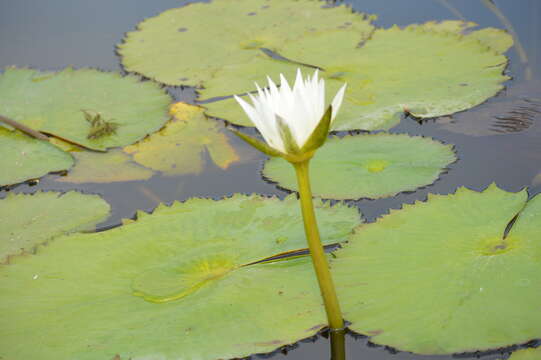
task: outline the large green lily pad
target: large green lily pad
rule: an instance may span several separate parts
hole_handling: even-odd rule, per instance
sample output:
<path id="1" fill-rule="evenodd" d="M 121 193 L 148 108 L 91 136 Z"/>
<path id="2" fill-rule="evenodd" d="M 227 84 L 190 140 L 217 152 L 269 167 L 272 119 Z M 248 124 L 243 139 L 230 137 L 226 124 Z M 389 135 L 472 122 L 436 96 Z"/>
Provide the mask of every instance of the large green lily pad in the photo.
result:
<path id="1" fill-rule="evenodd" d="M 128 145 L 159 129 L 169 118 L 167 112 L 170 98 L 157 84 L 150 82 L 141 82 L 137 76 L 122 76 L 117 73 L 107 73 L 92 69 L 75 70 L 70 67 L 59 72 L 44 72 L 28 69 L 7 68 L 0 78 L 0 113 L 31 128 L 44 132 L 95 150 L 104 150 L 111 147 Z"/>
<path id="2" fill-rule="evenodd" d="M 305 65 L 314 65 L 323 69 L 323 76 L 327 78 L 329 99 L 345 81 L 349 86 L 341 111 L 332 126 L 333 130 L 362 129 L 366 130 L 387 129 L 397 124 L 405 110 L 423 118 L 451 114 L 478 105 L 502 89 L 502 83 L 509 78 L 502 74 L 507 62 L 503 54 L 513 42 L 510 35 L 501 30 L 490 28 L 478 30 L 465 35 L 460 33 L 476 25 L 469 22 L 451 21 L 410 26 L 403 29 L 396 27 L 375 30 L 366 16 L 353 13 L 344 6 L 322 8 L 322 2 L 306 0 L 300 1 L 277 0 L 271 1 L 249 0 L 234 1 L 222 0 L 209 3 L 194 4 L 162 13 L 139 24 L 138 30 L 129 33 L 119 49 L 125 68 L 171 85 L 185 84 L 200 87 L 203 100 L 254 91 L 254 80 L 264 85 L 266 74 L 276 79 L 281 72 L 291 80 L 297 67 L 312 71 Z M 253 126 L 233 98 L 206 103 L 209 114 L 242 126 Z M 288 60 L 271 57 L 268 49 Z"/>
<path id="3" fill-rule="evenodd" d="M 402 210 L 394 210 L 374 223 L 359 226 L 351 237 L 348 246 L 336 253 L 333 270 L 345 318 L 353 323 L 349 326 L 353 331 L 372 336 L 371 341 L 407 351 L 423 354 L 442 354 L 492 349 L 522 343 L 541 337 L 541 314 L 539 307 L 541 260 L 541 196 L 537 196 L 527 202 L 527 192 L 509 193 L 492 185 L 481 193 L 461 188 L 453 195 L 429 195 L 427 201 L 404 206 Z M 504 234 L 509 222 L 518 214 L 518 218 L 504 239 Z"/>
<path id="4" fill-rule="evenodd" d="M 326 320 L 310 260 L 306 258 L 251 265 L 255 261 L 306 246 L 298 201 L 293 195 L 282 200 L 257 196 L 236 195 L 225 200 L 193 199 L 167 207 L 161 205 L 151 216 L 140 211 L 137 221 L 111 230 L 92 234 L 78 234 L 57 239 L 48 246 L 39 249 L 36 256 L 15 259 L 11 265 L 0 267 L 0 310 L 3 315 L 0 321 L 0 357 L 8 359 L 111 359 L 117 355 L 122 359 L 230 359 L 273 350 L 312 335 L 325 326 Z M 324 239 L 328 242 L 343 241 L 360 220 L 357 210 L 340 204 L 332 206 L 317 201 L 316 208 Z"/>
<path id="5" fill-rule="evenodd" d="M 183 103 L 177 103 L 172 108 L 170 112 L 176 116 L 163 129 L 135 144 L 125 147 L 123 151 L 132 155 L 136 162 L 154 170 L 160 171 L 167 175 L 199 174 L 203 169 L 205 164 L 205 157 L 207 152 L 213 162 L 222 169 L 227 169 L 229 165 L 239 160 L 239 156 L 230 143 L 231 134 L 227 133 L 223 125 L 215 121 L 207 119 L 203 113 L 204 109 L 200 107 Z"/>
<path id="6" fill-rule="evenodd" d="M 73 165 L 73 158 L 68 154 L 60 150 L 46 141 L 35 139 L 29 136 L 16 131 L 10 131 L 0 125 L 0 152 L 2 155 L 0 158 L 0 187 L 19 183 L 31 179 L 38 178 L 50 172 L 66 170 Z"/>
<path id="7" fill-rule="evenodd" d="M 311 162 L 310 169 L 313 194 L 322 198 L 341 199 L 378 198 L 391 196 L 404 191 L 411 191 L 434 182 L 445 167 L 456 160 L 452 145 L 445 145 L 429 138 L 413 137 L 404 134 L 398 135 L 381 133 L 372 135 L 346 136 L 342 138 L 332 137 L 319 149 Z M 283 188 L 298 191 L 297 182 L 294 169 L 288 162 L 280 158 L 271 158 L 265 164 L 263 175 Z"/>
<path id="8" fill-rule="evenodd" d="M 428 118 L 451 114 L 476 106 L 503 89 L 502 83 L 509 78 L 503 74 L 508 59 L 501 54 L 513 43 L 511 37 L 503 31 L 491 28 L 478 30 L 466 35 L 458 33 L 459 25 L 440 24 L 429 23 L 424 25 L 413 25 L 403 29 L 396 27 L 375 30 L 368 41 L 358 48 L 359 34 L 350 28 L 322 32 L 285 42 L 280 51 L 281 55 L 299 62 L 313 64 L 323 68 L 322 76 L 326 78 L 328 103 L 345 81 L 349 84 L 343 104 L 332 126 L 333 130 L 362 129 L 366 130 L 389 129 L 398 123 L 402 114 L 406 111 L 420 118 Z M 254 90 L 253 79 L 264 85 L 266 79 L 254 69 L 263 69 L 277 81 L 279 71 L 268 65 L 278 60 L 269 59 L 241 66 L 224 68 L 204 85 L 208 88 L 201 91 L 202 98 L 210 98 L 219 95 L 231 95 L 225 90 L 242 88 L 242 93 Z M 233 98 L 206 104 L 209 115 L 224 119 L 239 125 L 253 126 Z M 256 79 L 243 73 L 256 74 Z M 289 64 L 293 68 L 299 65 Z"/>
<path id="9" fill-rule="evenodd" d="M 260 59 L 268 58 L 259 49 L 264 48 L 279 52 L 285 42 L 305 37 L 313 33 L 323 32 L 341 27 L 354 29 L 357 33 L 358 42 L 367 37 L 374 28 L 363 14 L 354 13 L 346 6 L 324 8 L 325 3 L 321 1 L 307 0 L 292 1 L 288 0 L 218 0 L 210 3 L 194 3 L 180 8 L 168 10 L 155 17 L 147 19 L 139 24 L 136 31 L 128 32 L 123 43 L 117 46 L 125 69 L 136 72 L 163 83 L 171 85 L 186 85 L 209 88 L 208 82 L 216 77 L 218 71 L 232 67 L 242 69 L 244 79 L 253 78 L 255 74 L 250 73 L 246 67 Z M 239 88 L 236 83 L 231 82 L 228 93 L 222 95 L 246 91 L 246 88 Z M 218 76 L 217 80 L 225 85 L 230 80 Z M 265 75 L 260 66 L 257 75 Z M 277 68 L 284 68 L 278 61 Z"/>
<path id="10" fill-rule="evenodd" d="M 0 251 L 0 263 L 7 261 L 10 256 L 33 251 L 36 245 L 43 244 L 52 239 L 61 235 L 76 231 L 94 230 L 95 225 L 107 218 L 111 207 L 97 195 L 86 195 L 73 191 L 63 194 L 54 192 L 39 192 L 32 195 L 9 193 L 6 198 L 0 200 Z"/>
<path id="11" fill-rule="evenodd" d="M 539 348 L 533 348 L 523 349 L 513 352 L 511 356 L 510 355 L 509 360 L 537 360 L 541 359 L 541 347 L 537 347 Z"/>

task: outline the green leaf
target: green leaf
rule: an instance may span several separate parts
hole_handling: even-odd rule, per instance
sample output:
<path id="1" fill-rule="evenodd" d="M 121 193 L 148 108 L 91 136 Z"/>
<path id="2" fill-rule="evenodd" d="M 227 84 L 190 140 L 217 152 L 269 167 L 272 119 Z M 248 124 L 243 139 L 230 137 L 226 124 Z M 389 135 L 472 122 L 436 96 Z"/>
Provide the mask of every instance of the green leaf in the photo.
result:
<path id="1" fill-rule="evenodd" d="M 102 150 L 112 147 L 128 145 L 159 129 L 169 118 L 167 111 L 170 98 L 157 84 L 150 82 L 141 82 L 137 76 L 122 76 L 116 73 L 108 73 L 90 69 L 76 70 L 69 68 L 59 72 L 40 72 L 36 70 L 26 69 L 7 68 L 0 78 L 0 113 L 31 128 L 50 134 L 91 149 Z"/>
<path id="2" fill-rule="evenodd" d="M 286 43 L 280 50 L 281 55 L 299 62 L 313 64 L 325 69 L 320 73 L 326 80 L 328 104 L 344 82 L 348 83 L 344 101 L 332 125 L 331 130 L 343 130 L 362 129 L 366 130 L 387 129 L 397 125 L 403 112 L 407 111 L 420 118 L 439 117 L 474 107 L 494 95 L 503 88 L 502 83 L 509 78 L 503 74 L 508 59 L 499 51 L 504 51 L 512 40 L 506 32 L 489 29 L 483 29 L 466 35 L 435 30 L 433 24 L 411 26 L 401 29 L 395 26 L 389 29 L 377 29 L 361 47 L 356 47 L 360 40 L 357 32 L 349 28 L 318 32 Z M 245 82 L 245 73 L 256 74 L 255 67 L 265 69 L 267 74 L 276 79 L 280 71 L 268 65 L 272 59 L 247 66 L 230 67 L 205 84 L 210 90 L 203 89 L 200 95 L 204 98 L 231 94 L 227 92 L 218 94 L 213 90 L 218 82 L 236 89 L 238 83 L 244 86 L 239 94 L 253 89 L 253 81 L 264 83 L 264 76 Z M 240 107 L 229 99 L 206 104 L 209 115 L 224 119 L 239 125 L 250 126 Z M 484 40 L 495 48 L 491 47 L 479 40 Z M 297 64 L 290 64 L 290 68 L 297 68 Z M 415 61 L 410 60 L 414 53 Z"/>
<path id="3" fill-rule="evenodd" d="M 261 80 L 267 73 L 264 67 L 258 66 L 256 72 L 249 71 L 252 65 L 269 59 L 260 49 L 264 48 L 278 52 L 286 43 L 314 33 L 324 32 L 340 27 L 347 27 L 356 30 L 358 42 L 367 37 L 373 28 L 369 20 L 362 14 L 352 12 L 350 8 L 343 6 L 324 8 L 325 3 L 311 0 L 274 0 L 270 2 L 263 2 L 259 0 L 221 0 L 210 3 L 193 3 L 186 6 L 166 11 L 157 16 L 145 20 L 139 24 L 137 30 L 128 33 L 118 48 L 124 68 L 169 85 L 187 85 L 199 87 L 205 86 L 208 97 L 243 93 L 253 88 L 253 79 Z M 243 76 L 235 81 L 228 81 L 221 73 L 231 67 L 239 67 Z M 273 61 L 275 65 L 274 69 L 290 68 L 293 76 L 295 69 L 285 62 Z M 250 87 L 238 86 L 240 81 Z M 210 81 L 214 78 L 220 81 Z"/>
<path id="4" fill-rule="evenodd" d="M 59 182 L 78 183 L 102 183 L 121 182 L 141 180 L 146 180 L 152 177 L 154 172 L 134 162 L 129 155 L 119 149 L 112 149 L 105 153 L 86 151 L 76 151 L 71 153 L 76 160 L 75 166 L 65 176 L 54 179 Z"/>
<path id="5" fill-rule="evenodd" d="M 137 221 L 107 231 L 91 234 L 78 234 L 57 239 L 48 246 L 39 248 L 36 256 L 16 259 L 11 265 L 0 267 L 0 311 L 3 315 L 0 330 L 0 356 L 7 359 L 78 360 L 110 359 L 114 357 L 140 359 L 224 359 L 245 357 L 253 353 L 268 352 L 312 335 L 325 326 L 326 320 L 317 285 L 309 258 L 250 265 L 255 261 L 306 246 L 298 200 L 292 195 L 283 200 L 253 196 L 235 195 L 225 200 L 191 199 L 184 203 L 174 203 L 171 207 L 159 206 L 151 216 L 140 211 Z M 326 243 L 342 241 L 360 221 L 357 210 L 341 204 L 333 206 L 316 201 L 316 211 Z M 185 294 L 177 299 L 159 303 L 153 302 L 152 296 L 172 295 Z"/>
<path id="6" fill-rule="evenodd" d="M 122 150 L 131 155 L 136 162 L 148 168 L 163 172 L 166 175 L 199 174 L 204 168 L 205 151 L 207 151 L 213 162 L 222 169 L 226 169 L 233 163 L 239 161 L 239 156 L 230 143 L 229 135 L 223 125 L 213 120 L 207 119 L 203 112 L 203 108 L 179 102 L 175 104 L 171 111 L 176 116 L 163 129 L 135 144 L 126 147 Z"/>
<path id="7" fill-rule="evenodd" d="M 316 150 L 324 144 L 327 139 L 331 122 L 332 114 L 332 107 L 333 106 L 329 105 L 318 124 L 308 139 L 305 143 L 302 148 L 302 152 L 308 152 Z"/>
<path id="8" fill-rule="evenodd" d="M 541 314 L 538 310 L 541 285 L 538 275 L 541 271 L 541 196 L 536 196 L 527 203 L 527 192 L 511 193 L 503 191 L 492 185 L 481 193 L 461 188 L 453 195 L 429 195 L 427 201 L 404 206 L 402 210 L 394 210 L 374 223 L 359 226 L 349 240 L 348 246 L 336 253 L 336 259 L 333 263 L 333 273 L 345 318 L 349 320 L 353 331 L 371 336 L 371 342 L 421 354 L 448 354 L 493 349 L 526 342 L 541 337 Z M 520 212 L 507 237 L 503 238 L 507 225 Z"/>
<path id="9" fill-rule="evenodd" d="M 108 204 L 97 195 L 86 195 L 72 191 L 63 194 L 52 192 L 39 192 L 32 195 L 9 193 L 6 198 L 0 200 L 0 251 L 0 263 L 6 262 L 10 256 L 32 252 L 37 245 L 43 244 L 58 236 L 72 232 L 79 231 L 93 230 L 95 226 L 109 216 L 110 208 Z"/>
<path id="10" fill-rule="evenodd" d="M 537 347 L 539 348 L 533 348 L 523 349 L 513 352 L 511 356 L 507 359 L 512 360 L 537 360 L 541 359 L 541 348 Z"/>
<path id="11" fill-rule="evenodd" d="M 281 152 L 278 151 L 268 145 L 264 142 L 260 141 L 241 132 L 237 130 L 233 129 L 228 129 L 231 131 L 240 138 L 247 143 L 261 152 L 269 156 L 281 156 Z"/>
<path id="12" fill-rule="evenodd" d="M 322 198 L 341 199 L 378 198 L 391 196 L 404 191 L 411 191 L 434 182 L 445 167 L 456 160 L 453 147 L 427 138 L 382 133 L 373 135 L 347 136 L 343 138 L 334 137 L 327 140 L 326 144 L 316 152 L 311 164 L 311 181 L 313 194 Z M 266 162 L 263 171 L 264 176 L 285 188 L 297 191 L 297 183 L 294 171 L 286 161 L 278 158 L 273 158 Z"/>
<path id="13" fill-rule="evenodd" d="M 299 154 L 300 150 L 295 138 L 292 133 L 290 128 L 286 121 L 281 117 L 277 115 L 276 121 L 279 133 L 279 135 L 282 140 L 287 154 L 295 155 Z"/>
<path id="14" fill-rule="evenodd" d="M 0 125 L 0 152 L 2 155 L 0 158 L 0 186 L 16 184 L 31 179 L 38 178 L 45 175 L 50 172 L 66 170 L 73 165 L 73 158 L 67 153 L 57 148 L 46 141 L 38 140 L 15 130 L 10 131 Z"/>

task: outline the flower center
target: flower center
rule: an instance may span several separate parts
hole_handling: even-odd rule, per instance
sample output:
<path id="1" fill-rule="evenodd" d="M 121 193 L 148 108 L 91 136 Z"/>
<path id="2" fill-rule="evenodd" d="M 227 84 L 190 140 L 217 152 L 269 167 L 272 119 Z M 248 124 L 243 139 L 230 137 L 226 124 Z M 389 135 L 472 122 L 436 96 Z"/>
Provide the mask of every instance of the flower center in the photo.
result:
<path id="1" fill-rule="evenodd" d="M 370 160 L 364 164 L 364 167 L 371 173 L 378 173 L 386 169 L 386 168 L 390 163 L 389 161 L 385 160 Z"/>
<path id="2" fill-rule="evenodd" d="M 513 237 L 507 237 L 506 239 L 502 239 L 498 237 L 492 237 L 484 239 L 480 242 L 480 253 L 485 256 L 490 256 L 499 255 L 510 251 L 516 248 L 519 243 L 518 239 Z"/>

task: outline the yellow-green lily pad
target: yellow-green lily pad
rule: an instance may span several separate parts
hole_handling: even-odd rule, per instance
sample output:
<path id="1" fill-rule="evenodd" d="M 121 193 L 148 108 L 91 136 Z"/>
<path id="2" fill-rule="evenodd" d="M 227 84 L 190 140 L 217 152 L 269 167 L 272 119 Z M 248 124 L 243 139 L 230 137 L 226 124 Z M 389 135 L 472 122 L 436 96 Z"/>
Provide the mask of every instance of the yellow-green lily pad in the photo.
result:
<path id="1" fill-rule="evenodd" d="M 357 47 L 360 37 L 355 30 L 348 28 L 323 31 L 284 43 L 280 50 L 281 55 L 299 62 L 317 65 L 323 69 L 321 75 L 326 79 L 328 103 L 344 82 L 349 83 L 344 100 L 331 130 L 345 130 L 360 129 L 367 130 L 388 129 L 399 123 L 402 114 L 406 112 L 420 118 L 431 118 L 450 114 L 477 106 L 503 89 L 502 83 L 510 78 L 503 74 L 508 59 L 502 54 L 512 43 L 512 37 L 503 31 L 491 28 L 478 30 L 465 35 L 457 32 L 460 26 L 443 25 L 439 26 L 430 23 L 425 25 L 413 25 L 402 29 L 396 26 L 386 29 L 376 29 L 361 47 Z M 253 69 L 257 68 L 268 69 L 267 73 L 277 81 L 279 72 L 267 65 L 275 60 L 268 59 L 264 62 L 254 62 L 248 65 L 224 68 L 205 84 L 208 89 L 201 90 L 201 97 L 206 98 L 232 94 L 225 91 L 227 87 L 236 90 L 241 85 L 243 94 L 254 89 L 253 80 L 265 84 L 265 78 Z M 206 104 L 208 114 L 244 126 L 253 126 L 233 98 Z M 216 94 L 215 87 L 220 83 L 225 93 Z M 248 78 L 244 73 L 259 75 L 256 79 Z M 294 68 L 299 65 L 289 64 Z"/>
<path id="2" fill-rule="evenodd" d="M 2 155 L 0 158 L 0 187 L 20 183 L 30 179 L 35 179 L 45 175 L 50 172 L 60 171 L 69 169 L 73 164 L 73 158 L 67 153 L 59 149 L 46 141 L 36 139 L 15 130 L 12 131 L 0 126 L 0 152 Z"/>
<path id="3" fill-rule="evenodd" d="M 233 163 L 239 160 L 238 154 L 230 143 L 231 136 L 221 123 L 209 119 L 203 114 L 204 109 L 200 107 L 183 103 L 177 103 L 172 107 L 171 112 L 175 116 L 163 129 L 135 144 L 125 147 L 123 151 L 132 155 L 134 161 L 148 168 L 160 171 L 166 175 L 198 174 L 203 170 L 205 163 L 206 152 L 215 165 L 225 170 Z"/>
<path id="4" fill-rule="evenodd" d="M 91 69 L 76 70 L 67 68 L 59 72 L 44 72 L 28 69 L 7 68 L 0 78 L 0 113 L 35 130 L 50 134 L 91 149 L 101 150 L 130 144 L 159 129 L 169 118 L 167 111 L 171 98 L 154 82 L 143 82 L 134 75 L 122 76 L 117 73 L 109 73 Z"/>
<path id="5" fill-rule="evenodd" d="M 404 191 L 412 191 L 422 186 L 428 185 L 437 180 L 444 168 L 456 160 L 452 145 L 446 145 L 431 139 L 418 136 L 414 137 L 403 134 L 398 135 L 381 133 L 372 135 L 346 136 L 342 138 L 332 137 L 316 153 L 310 164 L 311 181 L 313 194 L 322 198 L 341 199 L 378 198 L 392 196 Z M 271 158 L 265 164 L 263 175 L 270 180 L 278 183 L 280 187 L 297 191 L 298 187 L 294 169 L 288 162 L 280 158 Z"/>
<path id="6" fill-rule="evenodd" d="M 76 151 L 72 153 L 76 161 L 75 166 L 65 175 L 54 180 L 61 182 L 78 183 L 102 183 L 121 182 L 141 180 L 146 180 L 153 176 L 154 172 L 134 162 L 131 157 L 120 149 L 112 149 L 105 153 L 86 151 Z"/>
<path id="7" fill-rule="evenodd" d="M 40 247 L 35 256 L 16 258 L 10 265 L 0 266 L 0 311 L 2 315 L 0 330 L 0 357 L 11 359 L 93 360 L 97 358 L 146 359 L 224 359 L 244 357 L 254 353 L 268 352 L 314 334 L 325 326 L 326 320 L 311 263 L 308 257 L 275 262 L 252 264 L 270 256 L 306 247 L 298 200 L 292 195 L 283 200 L 258 196 L 235 195 L 225 200 L 196 199 L 157 208 L 151 216 L 140 211 L 137 221 L 107 231 L 91 234 L 77 234 L 59 238 L 46 247 Z M 343 241 L 360 220 L 357 210 L 341 204 L 333 206 L 316 201 L 316 211 L 326 243 Z"/>
<path id="8" fill-rule="evenodd" d="M 541 313 L 539 309 L 541 262 L 541 195 L 528 200 L 526 191 L 515 193 L 506 192 L 493 185 L 481 192 L 461 188 L 451 195 L 429 195 L 427 201 L 403 206 L 402 210 L 393 210 L 375 222 L 357 227 L 347 246 L 337 252 L 332 269 L 345 318 L 351 322 L 350 330 L 371 336 L 371 342 L 387 345 L 397 349 L 422 354 L 447 354 L 493 349 L 527 342 L 541 337 Z M 518 214 L 518 218 L 505 237 L 507 226 Z"/>
<path id="9" fill-rule="evenodd" d="M 347 6 L 324 7 L 325 3 L 321 1 L 307 0 L 292 1 L 288 0 L 220 0 L 209 3 L 193 3 L 183 7 L 168 10 L 155 17 L 149 18 L 138 24 L 137 30 L 127 33 L 123 43 L 118 45 L 118 51 L 121 56 L 124 68 L 169 85 L 186 85 L 209 88 L 209 81 L 215 78 L 230 90 L 225 95 L 244 92 L 248 89 L 237 86 L 238 81 L 248 81 L 255 76 L 245 66 L 269 58 L 259 49 L 263 48 L 279 52 L 286 42 L 308 36 L 313 33 L 323 32 L 338 28 L 350 28 L 356 30 L 358 42 L 368 37 L 373 28 L 371 20 L 362 14 L 354 13 Z M 243 74 L 242 79 L 230 80 L 217 75 L 220 70 L 229 68 L 239 68 Z M 259 67 L 258 75 L 264 75 L 263 69 Z M 277 69 L 285 68 L 277 61 Z"/>
<path id="10" fill-rule="evenodd" d="M 86 195 L 73 191 L 63 194 L 54 192 L 38 192 L 32 195 L 9 193 L 6 198 L 0 200 L 0 251 L 0 263 L 7 262 L 10 256 L 32 252 L 37 245 L 43 244 L 58 236 L 77 231 L 93 230 L 95 226 L 109 216 L 110 206 L 97 195 Z"/>
<path id="11" fill-rule="evenodd" d="M 371 23 L 372 17 L 354 13 L 344 6 L 322 8 L 323 2 L 306 0 L 298 1 L 222 0 L 209 3 L 200 3 L 170 10 L 140 23 L 137 30 L 129 33 L 119 48 L 125 68 L 170 85 L 186 84 L 199 87 L 202 100 L 254 91 L 254 80 L 264 85 L 267 74 L 276 79 L 280 73 L 291 79 L 297 67 L 318 66 L 327 80 L 329 98 L 346 81 L 349 85 L 341 110 L 332 126 L 333 130 L 363 129 L 367 130 L 388 129 L 397 124 L 401 115 L 406 111 L 423 118 L 452 114 L 478 105 L 502 89 L 502 83 L 509 78 L 502 74 L 508 60 L 502 55 L 512 43 L 512 37 L 502 30 L 490 28 L 473 31 L 465 35 L 461 33 L 476 25 L 470 22 L 450 21 L 409 26 L 405 28 L 375 29 Z M 233 98 L 206 103 L 209 115 L 227 120 L 237 125 L 252 126 Z M 271 51 L 283 58 L 271 56 Z"/>
<path id="12" fill-rule="evenodd" d="M 221 123 L 206 118 L 201 107 L 179 102 L 171 107 L 170 112 L 174 119 L 167 123 L 165 127 L 159 131 L 132 145 L 102 153 L 86 151 L 79 149 L 66 149 L 72 153 L 76 160 L 75 166 L 67 175 L 56 179 L 58 181 L 76 183 L 103 183 L 125 181 L 145 180 L 153 176 L 155 170 L 167 175 L 199 174 L 204 168 L 207 154 L 215 165 L 226 170 L 230 165 L 240 160 L 240 156 L 230 142 L 232 135 L 226 131 Z M 65 148 L 65 142 L 58 145 Z"/>

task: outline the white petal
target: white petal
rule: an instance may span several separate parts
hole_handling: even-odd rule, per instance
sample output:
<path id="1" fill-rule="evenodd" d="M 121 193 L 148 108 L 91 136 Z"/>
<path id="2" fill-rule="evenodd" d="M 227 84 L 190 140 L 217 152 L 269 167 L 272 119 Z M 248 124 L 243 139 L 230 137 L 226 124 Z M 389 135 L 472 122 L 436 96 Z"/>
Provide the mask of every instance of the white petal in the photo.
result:
<path id="1" fill-rule="evenodd" d="M 287 80 L 282 73 L 281 75 L 280 73 L 280 89 L 283 94 L 289 96 L 291 95 L 292 91 Z"/>
<path id="2" fill-rule="evenodd" d="M 279 93 L 278 89 L 276 85 L 268 75 L 267 78 L 267 79 L 271 93 L 274 96 Z"/>
<path id="3" fill-rule="evenodd" d="M 266 142 L 272 147 L 276 148 L 277 150 L 284 151 L 284 147 L 281 141 L 276 142 L 276 138 L 278 137 L 276 132 L 266 119 L 267 117 L 265 113 L 261 111 L 263 107 L 259 99 L 255 98 L 250 94 L 248 94 L 254 103 L 254 107 L 253 107 L 241 98 L 235 95 L 234 96 L 235 100 L 239 103 L 252 122 L 258 130 Z M 278 147 L 272 145 L 278 144 Z"/>
<path id="4" fill-rule="evenodd" d="M 297 71 L 296 78 L 293 90 L 295 92 L 297 92 L 302 89 L 303 91 L 304 87 L 304 82 L 300 68 L 298 68 Z"/>
<path id="5" fill-rule="evenodd" d="M 322 114 L 321 115 L 322 117 L 326 109 L 325 108 L 325 83 L 324 79 L 320 79 L 319 81 L 318 98 L 318 112 Z"/>
<path id="6" fill-rule="evenodd" d="M 243 100 L 235 96 L 237 100 L 264 138 L 268 145 L 280 151 L 285 152 L 284 142 L 279 131 L 277 120 L 278 115 L 284 120 L 291 130 L 292 135 L 300 147 L 304 145 L 321 119 L 326 109 L 325 104 L 325 81 L 321 78 L 318 70 L 304 78 L 301 69 L 297 69 L 295 82 L 292 87 L 283 74 L 280 74 L 280 87 L 268 76 L 268 88 L 260 88 L 256 82 L 257 95 L 247 94 L 253 103 L 253 107 Z M 337 93 L 332 101 L 333 112 L 332 116 L 334 120 L 344 98 L 345 85 Z"/>
<path id="7" fill-rule="evenodd" d="M 257 82 L 255 84 L 258 94 L 259 97 L 261 98 L 265 98 L 263 90 L 261 89 Z"/>
<path id="8" fill-rule="evenodd" d="M 247 94 L 252 102 L 252 104 L 255 104 L 260 101 L 254 97 L 251 93 L 247 93 Z M 236 95 L 235 96 L 236 98 Z"/>
<path id="9" fill-rule="evenodd" d="M 252 122 L 259 131 L 264 137 L 268 131 L 266 131 L 266 127 L 267 127 L 263 121 L 261 114 L 257 111 L 260 105 L 257 99 L 255 99 L 249 94 L 255 106 L 252 106 L 245 101 L 241 98 L 236 95 L 234 95 L 235 100 L 239 103 Z"/>
<path id="10" fill-rule="evenodd" d="M 331 121 L 333 121 L 342 103 L 345 92 L 347 86 L 346 82 L 339 90 L 335 96 L 331 104 L 332 106 L 332 114 Z"/>
<path id="11" fill-rule="evenodd" d="M 238 102 L 250 119 L 257 127 L 257 122 L 259 121 L 258 117 L 259 117 L 254 108 L 254 107 L 249 104 L 244 100 L 236 95 L 234 95 L 235 100 Z M 252 103 L 255 100 L 252 96 Z"/>

